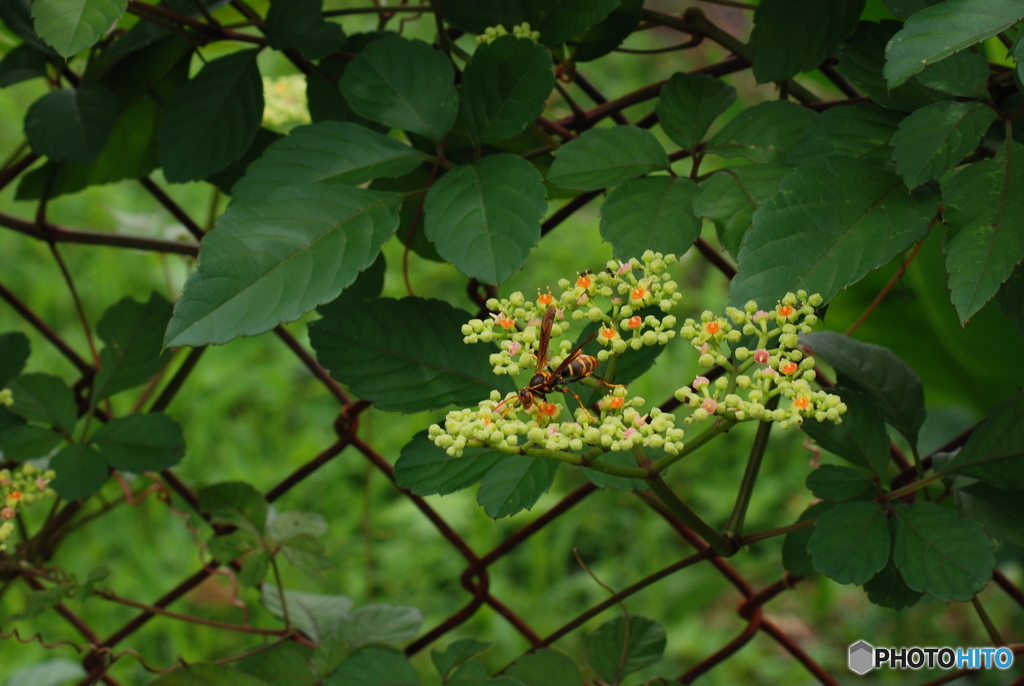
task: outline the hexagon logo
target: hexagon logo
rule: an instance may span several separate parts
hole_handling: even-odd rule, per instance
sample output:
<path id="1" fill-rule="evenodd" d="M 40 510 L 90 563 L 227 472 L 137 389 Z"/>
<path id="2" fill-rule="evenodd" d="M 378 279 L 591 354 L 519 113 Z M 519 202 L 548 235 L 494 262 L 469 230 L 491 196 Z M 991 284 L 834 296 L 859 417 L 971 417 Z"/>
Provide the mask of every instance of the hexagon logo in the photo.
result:
<path id="1" fill-rule="evenodd" d="M 863 675 L 873 668 L 873 659 L 874 647 L 862 640 L 849 646 L 849 651 L 848 664 L 850 669 L 859 675 Z"/>

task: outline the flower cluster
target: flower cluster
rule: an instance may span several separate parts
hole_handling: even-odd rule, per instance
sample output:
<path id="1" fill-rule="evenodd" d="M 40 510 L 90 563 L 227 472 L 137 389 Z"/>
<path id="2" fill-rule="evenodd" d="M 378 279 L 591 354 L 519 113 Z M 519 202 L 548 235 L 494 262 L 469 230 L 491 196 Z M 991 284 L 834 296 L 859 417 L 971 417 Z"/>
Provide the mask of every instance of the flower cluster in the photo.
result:
<path id="1" fill-rule="evenodd" d="M 302 75 L 288 75 L 275 78 L 263 77 L 264 103 L 263 123 L 275 129 L 286 130 L 298 125 L 310 123 L 311 120 L 307 105 L 306 80 Z"/>
<path id="2" fill-rule="evenodd" d="M 501 36 L 508 35 L 508 31 L 501 25 L 486 28 L 484 32 L 477 37 L 477 42 L 481 44 L 489 44 Z M 540 32 L 531 30 L 529 22 L 524 22 L 521 24 L 512 27 L 512 34 L 517 38 L 522 38 L 529 39 L 535 43 L 539 40 Z"/>
<path id="3" fill-rule="evenodd" d="M 702 368 L 723 367 L 727 374 L 712 381 L 699 375 L 690 386 L 678 389 L 674 397 L 695 410 L 685 422 L 703 421 L 714 415 L 729 417 L 738 421 L 749 419 L 778 422 L 781 428 L 798 425 L 806 418 L 839 423 L 847 407 L 838 396 L 810 387 L 815 377 L 814 360 L 799 349 L 799 334 L 810 332 L 817 319 L 814 308 L 822 304 L 822 296 L 799 291 L 795 294 L 790 293 L 771 311 L 760 310 L 752 300 L 742 309 L 728 307 L 724 318 L 706 310 L 698 322 L 688 318 L 679 333 L 701 354 L 698 361 Z M 777 396 L 783 401 L 777 409 L 768 409 L 767 403 Z M 754 341 L 753 350 L 742 344 Z"/>
<path id="4" fill-rule="evenodd" d="M 6 469 L 0 470 L 0 551 L 7 549 L 4 543 L 13 534 L 14 528 L 13 520 L 23 506 L 30 505 L 43 498 L 55 496 L 55 492 L 47 486 L 56 475 L 52 470 L 42 471 L 30 463 L 27 463 L 13 473 Z"/>
<path id="5" fill-rule="evenodd" d="M 0 406 L 9 406 L 13 404 L 13 394 L 11 390 L 7 389 L 0 389 Z"/>
<path id="6" fill-rule="evenodd" d="M 521 419 L 517 411 L 502 419 L 499 404 L 513 400 L 514 394 L 502 401 L 500 392 L 493 391 L 490 399 L 482 402 L 479 409 L 467 409 L 448 412 L 443 426 L 435 424 L 428 429 L 428 437 L 451 456 L 460 457 L 466 447 L 486 447 L 507 452 L 517 453 L 533 448 L 565 452 L 578 452 L 588 447 L 611 451 L 625 451 L 639 445 L 662 449 L 671 454 L 678 454 L 683 448 L 683 430 L 674 426 L 674 417 L 655 408 L 647 415 L 637 409 L 644 405 L 644 399 L 637 397 L 626 399 L 624 388 L 616 388 L 612 394 L 598 403 L 599 417 L 594 419 L 586 409 L 578 408 L 570 421 L 558 422 L 557 418 L 562 410 L 558 404 L 540 403 L 537 412 L 524 412 L 526 419 Z"/>
<path id="7" fill-rule="evenodd" d="M 496 374 L 517 374 L 522 370 L 536 367 L 541 318 L 549 306 L 557 308 L 558 315 L 552 329 L 552 340 L 566 334 L 573 321 L 599 323 L 596 339 L 603 346 L 596 356 L 602 361 L 631 349 L 638 350 L 645 346 L 664 345 L 675 336 L 676 317 L 668 313 L 681 298 L 677 285 L 666 272 L 676 257 L 648 251 L 639 259 L 633 258 L 626 262 L 609 261 L 605 271 L 579 273 L 575 280 L 563 279 L 558 282 L 559 292 L 554 295 L 550 290 L 538 291 L 536 298 L 530 300 L 521 292 L 514 292 L 506 299 L 489 299 L 486 306 L 493 312 L 488 320 L 474 319 L 462 327 L 465 343 L 498 342 L 500 349 L 490 360 Z M 573 349 L 574 344 L 565 340 L 549 352 L 549 362 L 553 368 Z"/>

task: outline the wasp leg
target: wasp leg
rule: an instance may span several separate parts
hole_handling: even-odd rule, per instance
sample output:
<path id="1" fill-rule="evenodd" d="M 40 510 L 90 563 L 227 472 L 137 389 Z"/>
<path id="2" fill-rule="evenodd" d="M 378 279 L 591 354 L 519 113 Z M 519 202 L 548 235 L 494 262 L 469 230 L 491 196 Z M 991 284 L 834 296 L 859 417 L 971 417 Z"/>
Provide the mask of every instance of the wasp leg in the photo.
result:
<path id="1" fill-rule="evenodd" d="M 582 402 L 581 398 L 573 391 L 567 387 L 559 387 L 555 389 L 563 393 L 567 393 L 573 396 L 585 413 L 589 421 L 594 422 L 594 417 L 590 413 L 586 407 Z"/>

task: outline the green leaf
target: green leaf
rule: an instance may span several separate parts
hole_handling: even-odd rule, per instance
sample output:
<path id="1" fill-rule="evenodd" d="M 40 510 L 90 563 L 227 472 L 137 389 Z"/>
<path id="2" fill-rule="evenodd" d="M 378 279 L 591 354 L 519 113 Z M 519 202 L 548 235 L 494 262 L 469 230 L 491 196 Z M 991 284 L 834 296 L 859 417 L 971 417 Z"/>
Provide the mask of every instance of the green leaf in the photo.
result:
<path id="1" fill-rule="evenodd" d="M 111 420 L 91 436 L 90 441 L 98 447 L 106 462 L 115 469 L 139 473 L 146 471 L 159 471 L 174 466 L 180 462 L 185 453 L 185 442 L 180 425 L 168 416 L 160 413 L 133 414 Z"/>
<path id="2" fill-rule="evenodd" d="M 890 141 L 904 115 L 874 104 L 863 102 L 830 108 L 818 116 L 786 157 L 786 163 L 793 166 L 806 163 L 813 164 L 820 159 L 831 156 L 839 156 L 889 161 L 891 154 Z"/>
<path id="3" fill-rule="evenodd" d="M 12 413 L 28 420 L 56 427 L 67 433 L 72 433 L 78 415 L 72 390 L 58 377 L 41 373 L 23 374 L 11 380 L 7 384 L 13 395 L 13 405 L 9 406 Z"/>
<path id="4" fill-rule="evenodd" d="M 394 474 L 397 485 L 420 496 L 435 495 L 445 495 L 468 488 L 480 481 L 484 474 L 505 457 L 505 453 L 479 448 L 467 448 L 462 457 L 453 457 L 446 454 L 445 450 L 435 445 L 427 436 L 426 431 L 420 431 L 403 447 L 394 467 Z M 4 444 L 0 438 L 0 449 Z"/>
<path id="5" fill-rule="evenodd" d="M 924 594 L 912 590 L 908 587 L 894 564 L 891 562 L 877 574 L 863 585 L 869 599 L 873 604 L 899 611 L 916 604 Z"/>
<path id="6" fill-rule="evenodd" d="M 530 509 L 551 486 L 559 464 L 557 461 L 541 459 L 520 455 L 509 455 L 484 475 L 477 497 L 478 502 L 489 516 L 495 519 L 515 514 L 524 509 Z"/>
<path id="7" fill-rule="evenodd" d="M 313 670 L 316 678 L 316 683 L 322 682 L 326 676 L 334 672 L 349 655 L 349 647 L 345 642 L 333 636 L 327 636 L 318 643 L 314 654 L 309 663 Z M 307 682 L 295 686 L 309 686 Z"/>
<path id="8" fill-rule="evenodd" d="M 883 5 L 894 15 L 902 19 L 906 19 L 913 14 L 929 6 L 937 4 L 945 0 L 882 0 Z"/>
<path id="9" fill-rule="evenodd" d="M 997 303 L 1007 317 L 1012 322 L 1018 333 L 1024 336 L 1024 269 L 1018 265 L 1011 276 L 1001 287 L 995 298 Z"/>
<path id="10" fill-rule="evenodd" d="M 491 0 L 483 4 L 477 0 L 447 0 L 441 6 L 442 14 L 446 22 L 473 34 L 482 34 L 487 28 L 501 25 L 510 30 L 515 26 L 527 21 L 523 0 Z"/>
<path id="11" fill-rule="evenodd" d="M 818 67 L 855 28 L 864 6 L 864 0 L 831 0 L 825 3 L 814 0 L 761 0 L 754 13 L 754 26 L 750 36 L 750 49 L 752 54 L 753 72 L 758 84 L 783 80 Z"/>
<path id="12" fill-rule="evenodd" d="M 12 85 L 35 78 L 45 77 L 47 73 L 47 62 L 45 53 L 28 44 L 20 44 L 11 49 L 0 61 L 0 88 L 5 88 Z"/>
<path id="13" fill-rule="evenodd" d="M 352 654 L 342 663 L 337 671 L 324 682 L 324 686 L 414 686 L 420 684 L 415 669 L 411 666 L 404 654 L 399 651 L 382 647 L 367 647 Z"/>
<path id="14" fill-rule="evenodd" d="M 320 513 L 291 511 L 271 515 L 267 530 L 268 537 L 278 544 L 284 544 L 294 537 L 302 535 L 319 537 L 327 533 L 327 523 L 324 517 Z"/>
<path id="15" fill-rule="evenodd" d="M 428 137 L 439 142 L 450 130 L 458 111 L 458 94 L 453 84 L 454 70 L 448 58 L 421 41 L 410 41 L 394 35 L 388 35 L 371 43 L 350 62 L 338 84 L 349 105 L 356 113 L 373 121 Z"/>
<path id="16" fill-rule="evenodd" d="M 218 535 L 208 540 L 207 544 L 209 551 L 217 560 L 226 561 L 236 560 L 253 551 L 262 549 L 261 541 L 253 532 L 240 529 L 236 529 L 228 533 Z"/>
<path id="17" fill-rule="evenodd" d="M 992 552 L 992 541 L 977 522 L 965 518 L 953 510 L 928 502 L 917 502 L 910 505 L 897 505 L 895 511 L 897 522 L 893 552 L 893 559 L 907 585 L 913 590 L 926 593 L 943 602 L 969 600 L 984 587 L 991 578 L 995 562 Z"/>
<path id="18" fill-rule="evenodd" d="M 52 430 L 32 425 L 19 425 L 0 433 L 0 452 L 4 460 L 11 460 L 17 462 L 46 457 L 63 442 L 63 438 Z"/>
<path id="19" fill-rule="evenodd" d="M 656 621 L 640 616 L 620 616 L 601 625 L 587 640 L 588 661 L 598 675 L 607 683 L 616 684 L 621 682 L 622 678 L 661 660 L 666 646 L 666 634 L 664 628 Z"/>
<path id="20" fill-rule="evenodd" d="M 790 532 L 785 535 L 782 550 L 782 562 L 784 567 L 792 576 L 810 576 L 816 574 L 811 557 L 807 550 L 808 543 L 814 531 L 814 526 Z M 797 521 L 801 522 L 816 518 L 835 507 L 835 503 L 827 501 L 821 501 L 810 506 L 803 512 Z"/>
<path id="21" fill-rule="evenodd" d="M 1008 490 L 984 483 L 975 483 L 955 491 L 956 505 L 965 516 L 980 523 L 990 536 L 1024 548 L 1024 511 L 1019 507 L 1024 493 L 1020 490 Z"/>
<path id="22" fill-rule="evenodd" d="M 498 284 L 509 278 L 513 272 L 524 265 L 531 250 L 540 239 L 540 222 L 547 208 L 546 193 L 541 176 L 529 163 L 513 154 L 497 154 L 484 157 L 477 165 L 463 165 L 448 173 L 432 186 L 424 202 L 425 222 L 425 235 L 433 242 L 441 256 L 450 261 L 464 274 L 487 284 Z"/>
<path id="23" fill-rule="evenodd" d="M 751 300 L 769 304 L 798 289 L 820 294 L 827 303 L 839 292 L 864 277 L 870 271 L 886 264 L 902 251 L 927 235 L 929 221 L 935 214 L 938 200 L 929 188 L 919 188 L 909 194 L 889 164 L 838 157 L 824 160 L 819 165 L 803 164 L 782 179 L 776 195 L 766 200 L 753 216 L 753 225 L 738 255 L 740 272 L 730 285 L 733 302 L 742 303 Z"/>
<path id="24" fill-rule="evenodd" d="M 435 649 L 431 651 L 431 658 L 435 668 L 443 681 L 447 679 L 450 672 L 454 668 L 478 655 L 492 645 L 492 643 L 470 639 L 461 639 L 450 644 L 443 652 Z"/>
<path id="25" fill-rule="evenodd" d="M 890 41 L 886 50 L 886 63 L 883 72 L 890 88 L 896 88 L 927 66 L 983 41 L 1012 26 L 1024 17 L 1024 3 L 1020 0 L 987 0 L 983 4 L 972 0 L 947 0 L 942 3 L 919 11 L 908 18 L 903 28 Z"/>
<path id="26" fill-rule="evenodd" d="M 875 481 L 871 474 L 862 470 L 838 465 L 825 464 L 820 466 L 809 474 L 806 480 L 807 487 L 818 498 L 839 501 L 859 499 L 873 493 L 876 486 Z"/>
<path id="27" fill-rule="evenodd" d="M 5 686 L 61 686 L 71 681 L 78 681 L 87 676 L 87 673 L 80 662 L 64 658 L 51 658 L 29 666 L 23 667 L 12 672 L 5 683 Z"/>
<path id="28" fill-rule="evenodd" d="M 791 166 L 770 163 L 742 165 L 717 170 L 701 183 L 693 204 L 695 215 L 711 220 L 715 225 L 718 236 L 724 248 L 734 256 L 739 253 L 743 239 L 751 225 L 753 214 L 767 198 L 775 194 L 780 180 L 792 170 Z"/>
<path id="29" fill-rule="evenodd" d="M 347 616 L 352 607 L 352 601 L 344 596 L 285 590 L 284 594 L 290 620 L 295 626 L 317 643 L 332 635 L 335 626 Z M 262 589 L 261 600 L 265 608 L 272 614 L 280 618 L 284 617 L 279 589 L 270 584 L 265 584 Z"/>
<path id="30" fill-rule="evenodd" d="M 693 152 L 704 138 L 713 122 L 736 101 L 736 90 L 719 79 L 706 75 L 691 75 L 680 72 L 673 75 L 662 89 L 656 111 L 662 128 L 669 137 L 683 149 Z"/>
<path id="31" fill-rule="evenodd" d="M 1018 190 L 1024 182 L 1024 146 L 1010 140 L 995 157 L 966 166 L 948 181 L 943 189 L 944 219 L 949 227 L 943 249 L 947 256 L 946 264 L 952 300 L 962 325 L 996 294 L 1001 283 L 1008 279 L 1017 264 L 1024 260 L 1024 236 L 1019 228 L 1024 218 L 1024 196 Z"/>
<path id="32" fill-rule="evenodd" d="M 507 671 L 508 676 L 519 680 L 525 684 L 532 686 L 583 686 L 584 682 L 579 670 L 572 660 L 565 655 L 555 650 L 549 649 L 542 649 L 527 654 L 518 659 Z"/>
<path id="33" fill-rule="evenodd" d="M 56 57 L 56 53 L 40 39 L 34 27 L 31 15 L 31 0 L 4 0 L 0 5 L 0 19 L 10 32 L 19 38 L 25 43 L 50 56 Z"/>
<path id="34" fill-rule="evenodd" d="M 196 663 L 181 667 L 163 675 L 151 682 L 149 686 L 210 686 L 214 684 L 226 686 L 272 686 L 272 684 L 257 677 L 224 665 L 208 663 Z"/>
<path id="35" fill-rule="evenodd" d="M 321 12 L 323 0 L 289 0 L 289 2 L 271 4 L 265 19 L 267 44 L 277 50 L 295 49 L 302 53 L 308 60 L 318 60 L 338 50 L 344 41 L 344 34 L 340 25 L 324 20 Z"/>
<path id="36" fill-rule="evenodd" d="M 855 87 L 883 107 L 904 111 L 911 111 L 940 99 L 949 99 L 948 95 L 925 87 L 913 78 L 898 88 L 890 90 L 882 73 L 885 62 L 885 48 L 889 41 L 903 26 L 902 22 L 887 20 L 880 23 L 861 22 L 854 33 L 838 49 L 839 62 L 838 69 Z"/>
<path id="37" fill-rule="evenodd" d="M 402 176 L 412 171 L 426 159 L 426 155 L 407 145 L 358 124 L 329 120 L 293 129 L 287 136 L 270 145 L 261 157 L 250 165 L 241 179 L 232 186 L 231 193 L 235 203 L 257 203 L 279 187 L 314 183 L 358 185 L 378 178 Z"/>
<path id="38" fill-rule="evenodd" d="M 959 473 L 976 478 L 1000 488 L 1024 490 L 1024 394 L 1019 394 L 1012 399 L 999 404 L 974 429 L 966 444 L 944 468 L 943 473 Z"/>
<path id="39" fill-rule="evenodd" d="M 248 587 L 255 587 L 262 583 L 266 577 L 270 564 L 270 553 L 266 550 L 260 550 L 245 557 L 238 575 L 238 580 L 241 585 Z"/>
<path id="40" fill-rule="evenodd" d="M 665 170 L 669 168 L 668 156 L 652 133 L 644 129 L 628 126 L 617 126 L 610 129 L 591 129 L 558 149 L 548 175 L 549 182 L 562 188 L 581 190 L 595 190 L 617 185 L 651 171 Z"/>
<path id="41" fill-rule="evenodd" d="M 840 384 L 865 395 L 890 425 L 897 429 L 912 445 L 916 445 L 918 433 L 925 419 L 924 394 L 920 378 L 905 362 L 885 347 L 861 342 L 840 334 L 829 332 L 815 332 L 801 336 L 801 343 L 810 347 L 812 355 L 819 357 L 835 369 Z"/>
<path id="42" fill-rule="evenodd" d="M 26 137 L 33 150 L 54 160 L 88 164 L 94 162 L 110 135 L 116 121 L 119 104 L 117 97 L 101 83 L 84 83 L 76 89 L 59 89 L 48 92 L 31 105 L 26 114 L 24 128 Z"/>
<path id="43" fill-rule="evenodd" d="M 309 647 L 292 642 L 278 642 L 267 649 L 258 651 L 234 663 L 237 669 L 248 674 L 266 679 L 277 686 L 309 686 L 316 683 L 310 664 L 312 651 Z"/>
<path id="44" fill-rule="evenodd" d="M 51 459 L 49 467 L 57 473 L 50 485 L 65 500 L 79 500 L 87 498 L 100 490 L 109 473 L 109 469 L 102 457 L 93 447 L 79 444 L 67 444 Z"/>
<path id="45" fill-rule="evenodd" d="M 861 584 L 869 580 L 886 565 L 890 556 L 891 541 L 886 508 L 877 502 L 854 501 L 840 504 L 820 515 L 808 543 L 807 551 L 811 555 L 814 569 L 841 584 Z"/>
<path id="46" fill-rule="evenodd" d="M 35 22 L 35 29 L 39 36 L 63 57 L 68 58 L 97 43 L 125 11 L 129 0 L 38 0 L 32 3 L 32 12 Z"/>
<path id="47" fill-rule="evenodd" d="M 152 377 L 169 357 L 169 351 L 161 351 L 163 332 L 171 316 L 172 308 L 170 303 L 160 295 L 152 293 L 148 302 L 140 303 L 128 297 L 109 307 L 97 325 L 97 334 L 107 344 L 100 353 L 100 367 L 93 386 L 92 400 L 93 404 L 120 391 L 140 385 Z"/>
<path id="48" fill-rule="evenodd" d="M 576 47 L 572 54 L 573 60 L 578 63 L 596 59 L 614 50 L 635 30 L 642 18 L 643 0 L 620 0 L 618 6 L 600 22 L 590 27 L 584 35 L 575 41 L 568 41 Z"/>
<path id="49" fill-rule="evenodd" d="M 601 209 L 600 231 L 602 238 L 612 244 L 614 257 L 621 259 L 641 256 L 647 249 L 666 254 L 682 255 L 699 236 L 702 222 L 694 215 L 693 203 L 697 193 L 697 185 L 687 177 L 651 176 L 629 181 L 611 191 Z"/>
<path id="50" fill-rule="evenodd" d="M 22 372 L 30 354 L 30 345 L 28 337 L 19 332 L 11 332 L 0 335 L 0 389 L 4 388 L 9 381 Z"/>
<path id="51" fill-rule="evenodd" d="M 414 607 L 380 604 L 369 604 L 345 614 L 335 626 L 334 635 L 346 641 L 353 649 L 372 643 L 399 644 L 407 641 L 417 636 L 421 628 L 423 620 L 421 612 Z"/>
<path id="52" fill-rule="evenodd" d="M 932 179 L 937 179 L 961 162 L 965 157 L 976 149 L 982 137 L 996 118 L 996 113 L 984 103 L 970 102 L 941 101 L 917 110 L 902 121 L 897 132 L 892 137 L 892 154 L 897 170 L 909 188 L 914 188 Z"/>
<path id="53" fill-rule="evenodd" d="M 787 154 L 817 117 L 816 113 L 787 101 L 777 100 L 762 103 L 743 110 L 708 140 L 704 152 L 727 158 L 742 157 L 755 163 L 782 162 Z"/>
<path id="54" fill-rule="evenodd" d="M 341 185 L 312 184 L 278 189 L 261 201 L 231 207 L 219 218 L 216 230 L 203 237 L 198 270 L 189 277 L 166 331 L 164 343 L 167 347 L 224 343 L 240 335 L 254 335 L 271 329 L 281 323 L 295 320 L 314 307 L 336 298 L 362 271 L 374 262 L 382 246 L 395 230 L 398 220 L 398 199 L 394 195 Z"/>
<path id="55" fill-rule="evenodd" d="M 554 46 L 585 34 L 587 30 L 604 19 L 618 4 L 618 0 L 523 0 L 526 21 L 530 24 L 531 29 L 539 32 L 540 36 L 539 41 L 545 45 Z"/>
<path id="56" fill-rule="evenodd" d="M 198 511 L 210 513 L 210 523 L 234 525 L 246 531 L 259 535 L 263 534 L 267 517 L 267 503 L 263 496 L 249 483 L 238 481 L 220 482 L 200 489 L 197 494 L 199 506 Z"/>
<path id="57" fill-rule="evenodd" d="M 988 101 L 989 97 L 987 86 L 991 70 L 984 55 L 978 52 L 966 51 L 951 56 L 926 68 L 914 77 L 920 85 L 938 92 L 954 96 L 969 97 Z"/>
<path id="58" fill-rule="evenodd" d="M 882 414 L 879 410 L 875 398 L 852 390 L 842 389 L 838 393 L 848 408 L 839 424 L 829 421 L 806 420 L 801 426 L 802 430 L 826 450 L 859 466 L 868 468 L 879 477 L 884 477 L 888 468 L 890 452 L 890 441 Z M 919 381 L 918 392 L 922 392 Z M 805 344 L 814 345 L 811 340 Z"/>
<path id="59" fill-rule="evenodd" d="M 476 144 L 507 139 L 517 135 L 541 114 L 555 81 L 550 52 L 529 40 L 507 35 L 478 47 L 462 75 L 460 112 L 471 139 Z"/>
<path id="60" fill-rule="evenodd" d="M 315 574 L 335 567 L 334 561 L 324 553 L 326 549 L 322 542 L 307 534 L 300 534 L 290 538 L 286 544 L 281 549 L 288 561 L 297 568 L 311 574 Z"/>
<path id="61" fill-rule="evenodd" d="M 203 179 L 223 169 L 245 152 L 253 141 L 262 119 L 264 105 L 262 81 L 256 59 L 259 49 L 236 52 L 210 62 L 193 78 L 173 91 L 164 106 L 158 131 L 158 158 L 167 180 L 175 183 Z"/>
<path id="62" fill-rule="evenodd" d="M 488 360 L 495 347 L 488 345 L 466 346 L 460 327 L 471 318 L 470 314 L 441 301 L 410 297 L 402 300 L 380 299 L 356 302 L 341 300 L 321 309 L 322 319 L 310 326 L 310 340 L 319 361 L 358 396 L 373 401 L 378 408 L 387 411 L 414 412 L 445 407 L 450 404 L 466 405 L 487 398 L 492 389 L 512 391 L 512 383 L 505 377 L 496 377 Z"/>

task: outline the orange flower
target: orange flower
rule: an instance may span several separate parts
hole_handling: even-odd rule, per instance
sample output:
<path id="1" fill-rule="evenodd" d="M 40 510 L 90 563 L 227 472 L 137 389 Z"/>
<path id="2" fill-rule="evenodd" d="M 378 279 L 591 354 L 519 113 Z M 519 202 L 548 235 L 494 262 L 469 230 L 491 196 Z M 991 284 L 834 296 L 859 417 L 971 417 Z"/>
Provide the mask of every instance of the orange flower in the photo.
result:
<path id="1" fill-rule="evenodd" d="M 808 398 L 804 396 L 797 396 L 793 401 L 793 405 L 799 409 L 803 409 L 809 406 L 810 402 Z"/>
<path id="2" fill-rule="evenodd" d="M 611 397 L 608 402 L 609 406 L 613 409 L 617 409 L 621 408 L 624 403 L 624 398 L 620 397 Z"/>
<path id="3" fill-rule="evenodd" d="M 583 274 L 577 279 L 576 285 L 582 288 L 588 288 L 592 285 L 593 281 L 587 274 Z"/>
<path id="4" fill-rule="evenodd" d="M 646 293 L 646 290 L 642 287 L 638 287 L 631 292 L 631 298 L 638 300 L 642 299 Z"/>
<path id="5" fill-rule="evenodd" d="M 553 296 L 549 293 L 545 293 L 539 295 L 537 299 L 538 304 L 546 306 L 550 304 L 553 300 Z"/>
<path id="6" fill-rule="evenodd" d="M 600 334 L 604 338 L 609 340 L 613 339 L 619 335 L 614 329 L 610 328 L 602 328 Z"/>
<path id="7" fill-rule="evenodd" d="M 720 326 L 717 321 L 709 321 L 704 327 L 707 332 L 713 334 L 717 333 L 720 329 Z"/>
<path id="8" fill-rule="evenodd" d="M 785 374 L 790 375 L 797 371 L 798 366 L 795 362 L 789 362 L 781 366 L 781 371 Z"/>
<path id="9" fill-rule="evenodd" d="M 558 407 L 553 403 L 539 403 L 538 406 L 538 413 L 549 417 L 553 416 L 557 413 Z"/>
<path id="10" fill-rule="evenodd" d="M 515 321 L 512 319 L 507 317 L 503 317 L 498 320 L 499 325 L 504 328 L 507 329 L 513 328 L 515 325 Z"/>
<path id="11" fill-rule="evenodd" d="M 641 317 L 637 315 L 630 317 L 627 321 L 627 326 L 633 329 L 637 329 L 641 327 L 643 321 Z"/>
<path id="12" fill-rule="evenodd" d="M 782 316 L 782 317 L 786 317 L 790 316 L 793 312 L 793 308 L 788 305 L 780 305 L 777 309 L 778 314 Z"/>

